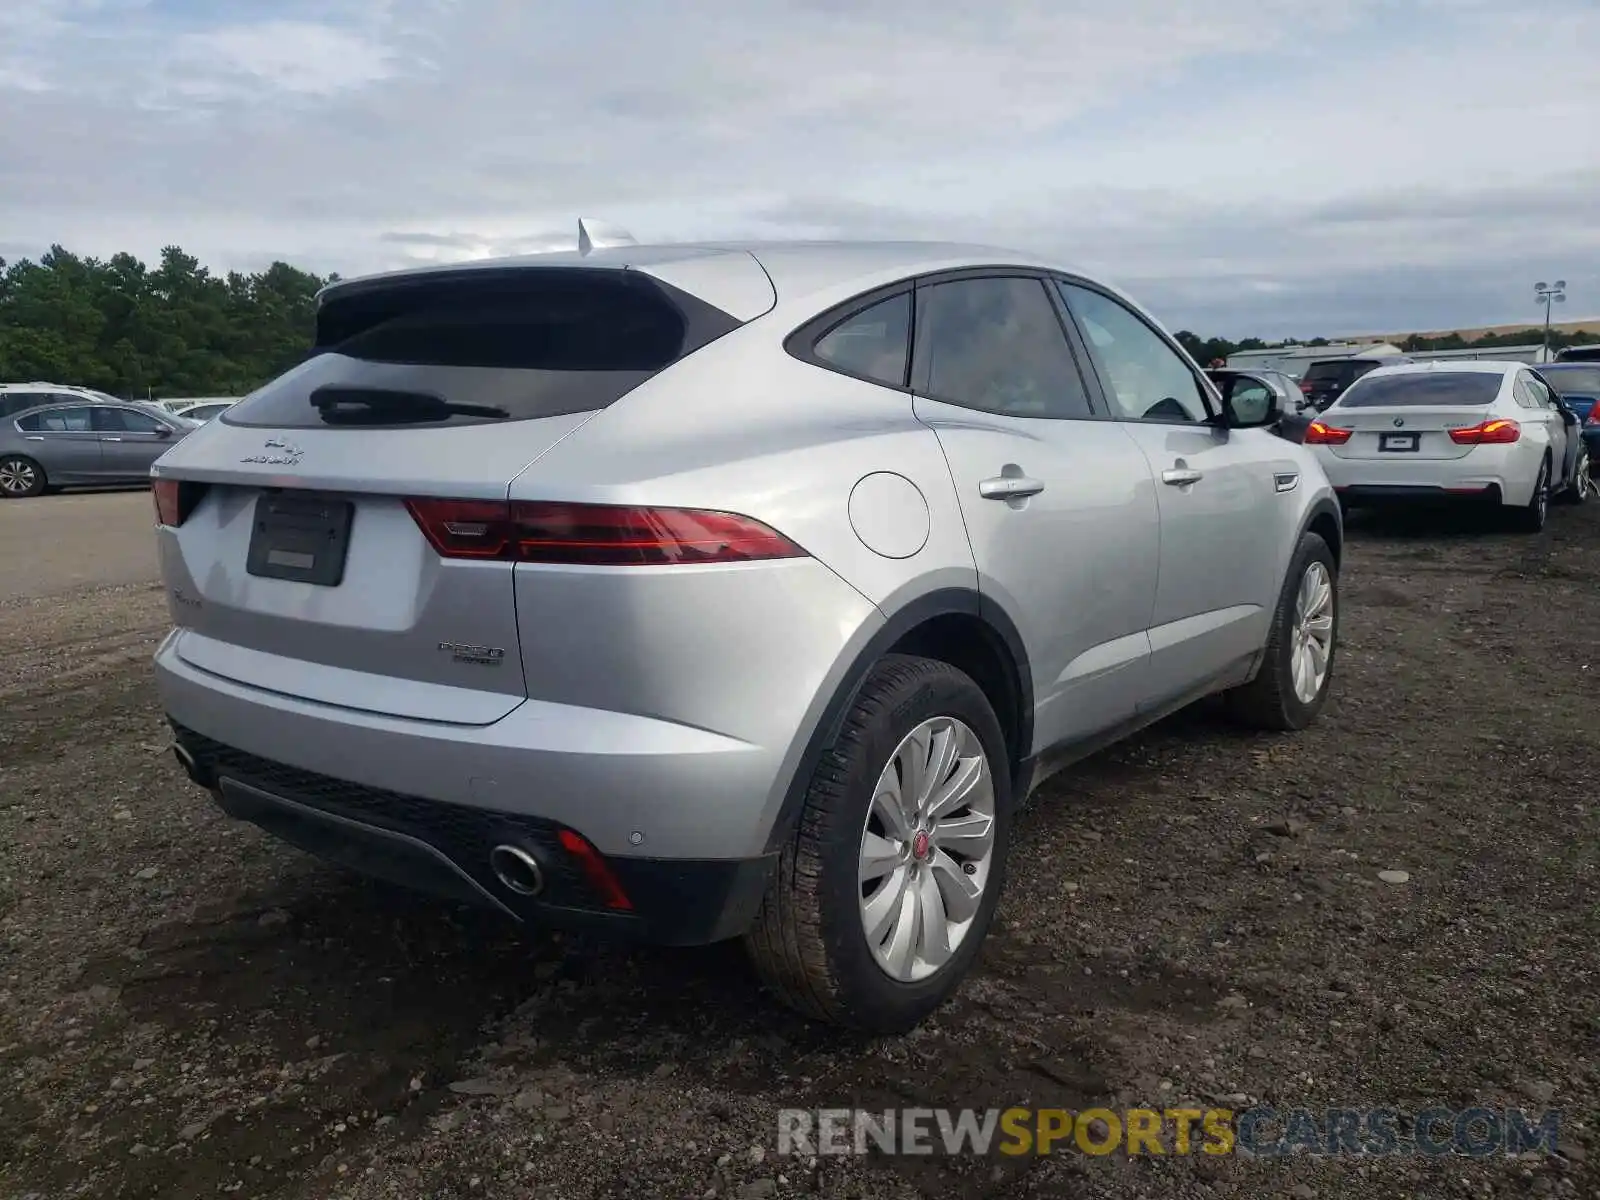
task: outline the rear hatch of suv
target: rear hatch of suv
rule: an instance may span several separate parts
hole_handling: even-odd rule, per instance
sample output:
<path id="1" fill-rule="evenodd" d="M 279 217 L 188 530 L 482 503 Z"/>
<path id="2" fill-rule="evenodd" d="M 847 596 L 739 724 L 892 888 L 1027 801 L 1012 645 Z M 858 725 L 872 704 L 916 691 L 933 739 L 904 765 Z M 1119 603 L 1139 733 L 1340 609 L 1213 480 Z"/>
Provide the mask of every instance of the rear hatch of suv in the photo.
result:
<path id="1" fill-rule="evenodd" d="M 352 281 L 327 290 L 318 309 L 316 347 L 305 361 L 232 407 L 165 455 L 155 470 L 163 573 L 179 635 L 175 652 L 191 665 L 230 680 L 310 700 L 387 715 L 471 724 L 497 721 L 525 699 L 511 561 L 501 551 L 509 484 L 569 433 L 635 387 L 751 317 L 749 298 L 771 285 L 750 255 L 726 253 L 723 269 L 660 272 L 704 283 L 728 282 L 747 310 L 738 317 L 648 271 L 618 266 L 474 266 Z"/>
<path id="2" fill-rule="evenodd" d="M 1379 362 L 1368 359 L 1339 359 L 1312 362 L 1302 377 L 1301 390 L 1312 407 L 1320 409 L 1331 403 L 1359 378 L 1380 366 Z"/>

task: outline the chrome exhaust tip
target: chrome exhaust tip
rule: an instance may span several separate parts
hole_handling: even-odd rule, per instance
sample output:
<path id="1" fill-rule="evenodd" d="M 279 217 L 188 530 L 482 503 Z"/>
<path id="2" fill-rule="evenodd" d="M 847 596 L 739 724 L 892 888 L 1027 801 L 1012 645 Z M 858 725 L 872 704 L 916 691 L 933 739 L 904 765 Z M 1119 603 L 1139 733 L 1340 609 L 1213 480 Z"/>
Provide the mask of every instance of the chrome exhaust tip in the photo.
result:
<path id="1" fill-rule="evenodd" d="M 542 891 L 544 884 L 543 870 L 535 857 L 520 847 L 503 843 L 491 850 L 489 857 L 490 867 L 498 881 L 507 889 L 519 895 L 533 897 Z"/>
<path id="2" fill-rule="evenodd" d="M 174 755 L 191 779 L 198 781 L 198 766 L 192 754 L 179 742 L 175 741 L 171 744 Z"/>

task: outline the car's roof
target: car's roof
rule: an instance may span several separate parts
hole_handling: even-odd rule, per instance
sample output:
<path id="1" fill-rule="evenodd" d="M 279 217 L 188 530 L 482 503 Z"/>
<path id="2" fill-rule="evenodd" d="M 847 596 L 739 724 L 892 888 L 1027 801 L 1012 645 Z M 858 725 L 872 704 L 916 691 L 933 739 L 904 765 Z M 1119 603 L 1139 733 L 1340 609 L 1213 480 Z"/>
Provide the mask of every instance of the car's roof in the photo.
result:
<path id="1" fill-rule="evenodd" d="M 925 241 L 778 241 L 738 240 L 597 248 L 585 255 L 574 250 L 430 265 L 342 280 L 323 289 L 328 296 L 351 286 L 382 279 L 408 277 L 464 270 L 524 267 L 659 268 L 670 264 L 725 255 L 751 255 L 764 268 L 779 298 L 789 299 L 865 277 L 910 276 L 938 270 L 988 266 L 1015 266 L 1067 270 L 1065 266 L 1028 253 L 977 244 Z"/>

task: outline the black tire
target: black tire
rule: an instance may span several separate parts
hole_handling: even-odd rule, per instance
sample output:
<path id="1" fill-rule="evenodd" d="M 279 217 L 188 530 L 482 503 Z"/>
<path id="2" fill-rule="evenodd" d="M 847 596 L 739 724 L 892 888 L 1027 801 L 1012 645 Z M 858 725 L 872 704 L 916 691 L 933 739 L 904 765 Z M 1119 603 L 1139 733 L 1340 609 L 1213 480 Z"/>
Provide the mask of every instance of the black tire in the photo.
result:
<path id="1" fill-rule="evenodd" d="M 1550 495 L 1551 466 L 1548 456 L 1541 464 L 1531 499 L 1526 506 L 1513 510 L 1510 515 L 1513 527 L 1521 532 L 1536 533 L 1542 532 L 1547 520 Z"/>
<path id="2" fill-rule="evenodd" d="M 1301 538 L 1282 584 L 1262 662 L 1253 680 L 1227 693 L 1229 711 L 1235 719 L 1252 728 L 1276 731 L 1295 731 L 1309 726 L 1321 711 L 1332 684 L 1337 653 L 1340 612 L 1337 565 L 1331 550 L 1322 536 L 1308 531 Z M 1295 644 L 1297 603 L 1301 584 L 1314 563 L 1323 564 L 1332 590 L 1332 633 L 1326 675 L 1318 692 L 1310 702 L 1300 700 L 1293 682 L 1293 653 Z"/>
<path id="3" fill-rule="evenodd" d="M 0 498 L 25 498 L 38 496 L 47 489 L 47 481 L 44 470 L 36 461 L 25 455 L 11 454 L 0 457 Z"/>
<path id="4" fill-rule="evenodd" d="M 1563 503 L 1576 506 L 1585 503 L 1594 490 L 1589 454 L 1587 445 L 1580 442 L 1574 463 L 1572 476 L 1560 497 Z"/>
<path id="5" fill-rule="evenodd" d="M 913 1028 L 954 993 L 979 952 L 1003 886 L 1012 806 L 1010 770 L 1001 727 L 984 693 L 968 676 L 945 662 L 891 654 L 874 666 L 846 717 L 838 737 L 824 753 L 810 781 L 796 832 L 784 849 L 754 925 L 744 938 L 747 952 L 759 975 L 785 1004 L 810 1017 L 874 1034 L 900 1034 Z M 926 979 L 907 984 L 891 977 L 874 959 L 860 915 L 859 854 L 877 779 L 903 738 L 925 720 L 941 716 L 956 718 L 973 730 L 988 760 L 994 795 L 994 843 L 988 879 L 972 924 L 950 959 Z"/>

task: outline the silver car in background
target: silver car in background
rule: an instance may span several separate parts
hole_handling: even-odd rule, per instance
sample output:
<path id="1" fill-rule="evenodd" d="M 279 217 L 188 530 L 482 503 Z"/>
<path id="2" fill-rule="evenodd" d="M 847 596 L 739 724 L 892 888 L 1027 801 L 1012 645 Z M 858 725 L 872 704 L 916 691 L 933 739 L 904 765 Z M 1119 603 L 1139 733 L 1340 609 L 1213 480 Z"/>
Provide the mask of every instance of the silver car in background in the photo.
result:
<path id="1" fill-rule="evenodd" d="M 225 810 L 332 860 L 528 920 L 686 944 L 741 937 L 774 992 L 811 1016 L 879 1032 L 909 1029 L 953 991 L 977 955 L 1004 883 L 1015 806 L 1052 771 L 1211 692 L 1255 727 L 1301 729 L 1326 700 L 1336 642 L 1341 513 L 1311 453 L 1270 433 L 1275 404 L 1230 409 L 1173 339 L 1125 296 L 1091 279 L 1024 255 L 958 245 L 865 243 L 628 247 L 424 269 L 333 284 L 320 295 L 315 353 L 174 447 L 155 467 L 160 556 L 174 627 L 155 657 L 179 761 Z"/>
<path id="2" fill-rule="evenodd" d="M 25 498 L 64 486 L 148 483 L 152 464 L 198 425 L 162 411 L 158 406 L 132 402 L 94 401 L 43 406 L 0 418 L 0 498 Z"/>

